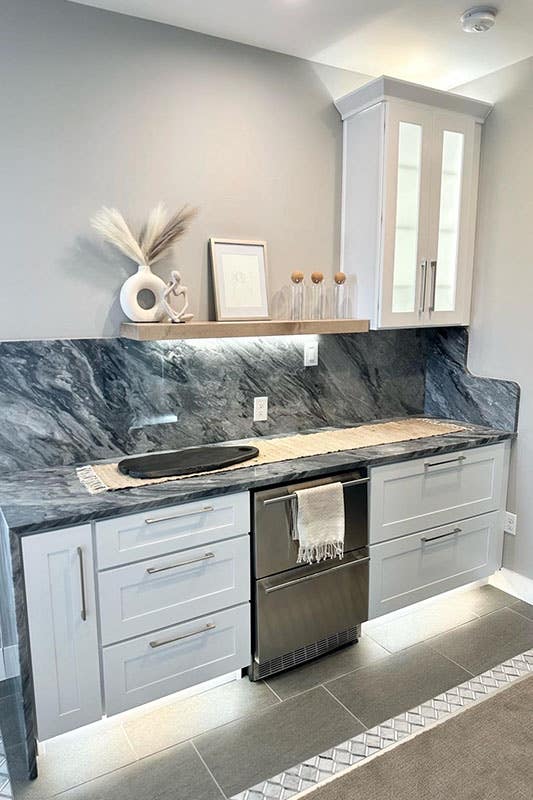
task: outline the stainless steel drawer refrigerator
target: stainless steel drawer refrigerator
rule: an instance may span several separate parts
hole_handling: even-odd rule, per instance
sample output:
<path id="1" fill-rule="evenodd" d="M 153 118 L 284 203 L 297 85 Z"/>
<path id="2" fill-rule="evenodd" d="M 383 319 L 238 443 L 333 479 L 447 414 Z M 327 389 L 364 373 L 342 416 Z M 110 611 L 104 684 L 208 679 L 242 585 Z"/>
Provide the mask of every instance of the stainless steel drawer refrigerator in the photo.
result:
<path id="1" fill-rule="evenodd" d="M 358 639 L 361 623 L 368 619 L 369 571 L 367 505 L 368 478 L 365 469 L 328 477 L 255 492 L 252 498 L 253 526 L 252 537 L 253 559 L 253 660 L 249 674 L 250 680 L 257 680 L 297 665 Z M 292 540 L 291 517 L 295 500 L 294 491 L 339 480 L 343 484 L 345 513 L 345 557 L 310 565 L 297 565 L 298 543 Z"/>

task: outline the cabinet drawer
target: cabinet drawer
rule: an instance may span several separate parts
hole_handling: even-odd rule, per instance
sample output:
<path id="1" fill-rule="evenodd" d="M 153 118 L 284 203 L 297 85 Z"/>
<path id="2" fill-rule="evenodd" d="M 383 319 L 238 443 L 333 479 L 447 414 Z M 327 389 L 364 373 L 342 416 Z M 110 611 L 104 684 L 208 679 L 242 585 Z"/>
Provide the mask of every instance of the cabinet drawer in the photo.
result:
<path id="1" fill-rule="evenodd" d="M 102 569 L 167 554 L 173 552 L 248 533 L 250 529 L 249 495 L 246 491 L 238 494 L 227 495 L 104 521 L 96 523 L 96 539 L 98 568 Z"/>
<path id="2" fill-rule="evenodd" d="M 248 666 L 250 662 L 250 607 L 248 603 L 237 607 L 200 618 L 190 622 L 115 645 L 103 648 L 103 665 L 106 714 L 111 715 L 162 697 L 177 691 Z"/>
<path id="3" fill-rule="evenodd" d="M 290 570 L 283 573 L 258 580 L 255 589 L 256 611 L 256 626 L 261 633 L 255 644 L 255 656 L 259 662 L 269 661 L 348 629 L 368 619 L 368 593 L 369 589 L 368 554 L 365 549 L 355 553 L 347 553 L 341 562 L 329 561 L 314 566 L 312 571 L 306 566 Z"/>
<path id="4" fill-rule="evenodd" d="M 370 619 L 490 575 L 501 566 L 503 543 L 503 523 L 501 511 L 488 514 L 372 546 L 370 565 Z"/>
<path id="5" fill-rule="evenodd" d="M 227 607 L 248 601 L 250 592 L 250 552 L 249 535 L 224 541 L 170 555 L 101 572 L 98 576 L 102 640 L 105 645 L 165 627 Z"/>
<path id="6" fill-rule="evenodd" d="M 415 460 L 372 469 L 370 491 L 370 531 L 369 540 L 372 544 L 469 517 L 493 511 L 504 506 L 504 482 L 506 478 L 506 449 L 504 443 L 471 450 Z"/>

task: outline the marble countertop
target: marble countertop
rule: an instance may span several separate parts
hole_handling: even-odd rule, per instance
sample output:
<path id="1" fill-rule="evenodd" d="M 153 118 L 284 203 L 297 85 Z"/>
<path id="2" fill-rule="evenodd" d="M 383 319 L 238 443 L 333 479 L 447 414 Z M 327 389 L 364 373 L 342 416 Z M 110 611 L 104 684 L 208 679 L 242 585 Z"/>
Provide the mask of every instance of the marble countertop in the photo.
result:
<path id="1" fill-rule="evenodd" d="M 247 490 L 317 477 L 362 467 L 369 467 L 476 447 L 514 438 L 514 433 L 458 422 L 466 428 L 458 433 L 308 457 L 198 477 L 193 477 L 142 487 L 90 495 L 78 480 L 74 466 L 65 466 L 13 473 L 0 478 L 0 506 L 10 532 L 17 535 L 23 535 L 81 524 L 86 522 L 158 508 L 216 495 Z"/>

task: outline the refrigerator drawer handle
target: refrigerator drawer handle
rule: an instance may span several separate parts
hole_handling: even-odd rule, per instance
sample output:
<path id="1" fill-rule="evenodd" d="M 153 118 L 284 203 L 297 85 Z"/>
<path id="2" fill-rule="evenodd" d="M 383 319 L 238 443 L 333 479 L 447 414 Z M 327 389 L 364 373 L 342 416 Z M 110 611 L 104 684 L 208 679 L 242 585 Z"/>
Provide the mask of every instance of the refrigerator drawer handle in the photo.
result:
<path id="1" fill-rule="evenodd" d="M 370 561 L 370 557 L 366 557 L 361 559 L 356 560 L 330 568 L 329 570 L 325 570 L 295 579 L 291 581 L 288 581 L 282 584 L 265 589 L 266 594 L 287 588 L 322 576 L 338 570 L 353 566 L 358 566 L 366 564 Z"/>
<path id="2" fill-rule="evenodd" d="M 277 503 L 282 502 L 292 501 L 296 500 L 296 496 L 293 492 L 284 496 L 268 499 L 263 501 L 263 505 L 266 506 Z M 369 477 L 353 480 L 342 483 L 343 490 L 349 487 L 369 483 L 370 479 Z"/>

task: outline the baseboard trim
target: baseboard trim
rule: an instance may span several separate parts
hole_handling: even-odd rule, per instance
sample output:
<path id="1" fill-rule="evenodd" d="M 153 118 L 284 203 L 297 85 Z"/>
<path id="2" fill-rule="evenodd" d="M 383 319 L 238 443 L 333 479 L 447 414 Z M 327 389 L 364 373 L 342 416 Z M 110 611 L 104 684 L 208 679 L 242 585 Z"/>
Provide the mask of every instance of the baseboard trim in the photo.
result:
<path id="1" fill-rule="evenodd" d="M 507 568 L 503 568 L 489 577 L 490 584 L 528 603 L 533 605 L 533 580 Z"/>

